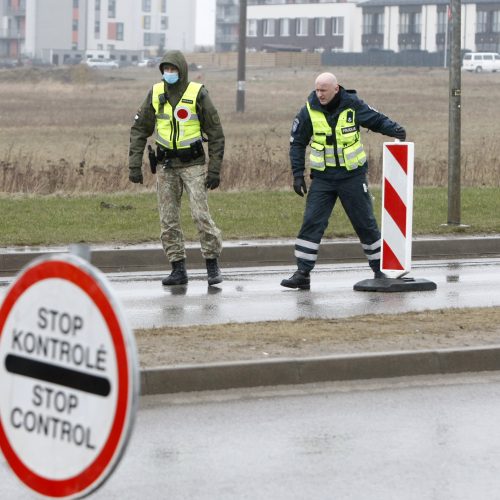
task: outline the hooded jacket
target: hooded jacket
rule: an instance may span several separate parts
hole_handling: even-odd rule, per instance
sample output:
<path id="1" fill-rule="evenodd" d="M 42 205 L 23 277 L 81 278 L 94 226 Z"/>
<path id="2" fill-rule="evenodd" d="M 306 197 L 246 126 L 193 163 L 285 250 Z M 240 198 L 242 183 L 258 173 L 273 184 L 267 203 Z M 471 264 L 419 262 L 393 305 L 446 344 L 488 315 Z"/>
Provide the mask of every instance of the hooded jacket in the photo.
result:
<path id="1" fill-rule="evenodd" d="M 198 95 L 196 106 L 202 132 L 208 140 L 208 154 L 209 158 L 208 171 L 213 172 L 220 172 L 224 151 L 225 139 L 217 110 L 213 104 L 204 85 Z M 152 90 L 151 88 L 137 112 L 130 133 L 129 160 L 129 169 L 142 168 L 144 150 L 148 139 L 154 132 L 156 124 L 155 112 L 152 102 Z M 163 74 L 162 67 L 166 63 L 176 66 L 179 72 L 179 80 L 174 84 L 170 85 L 164 82 L 165 92 L 172 107 L 175 108 L 186 89 L 189 83 L 187 62 L 182 52 L 175 50 L 166 52 L 159 65 L 159 69 Z M 172 159 L 171 163 L 172 167 L 183 167 L 204 164 L 206 160 L 204 155 L 187 163 L 183 163 L 177 158 Z"/>

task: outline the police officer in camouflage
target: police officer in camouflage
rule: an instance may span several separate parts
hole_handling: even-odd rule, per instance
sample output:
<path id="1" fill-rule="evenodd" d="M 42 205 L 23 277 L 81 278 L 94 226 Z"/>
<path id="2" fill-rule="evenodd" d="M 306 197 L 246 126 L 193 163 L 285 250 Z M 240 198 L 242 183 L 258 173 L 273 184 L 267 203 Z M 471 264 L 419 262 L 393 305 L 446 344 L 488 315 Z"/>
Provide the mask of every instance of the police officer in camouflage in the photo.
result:
<path id="1" fill-rule="evenodd" d="M 181 198 L 184 189 L 188 195 L 192 217 L 197 227 L 201 244 L 201 251 L 206 263 L 209 286 L 222 282 L 218 261 L 222 248 L 221 233 L 212 219 L 208 208 L 207 189 L 217 189 L 220 183 L 220 171 L 224 153 L 225 139 L 218 114 L 203 84 L 188 81 L 188 66 L 184 55 L 179 51 L 174 50 L 166 52 L 159 65 L 163 80 L 153 86 L 136 114 L 130 135 L 129 162 L 129 180 L 135 183 L 143 183 L 142 167 L 144 150 L 148 138 L 154 134 L 158 164 L 157 171 L 157 193 L 160 218 L 162 246 L 172 267 L 172 273 L 161 281 L 164 286 L 187 284 L 188 280 L 185 262 L 186 257 L 184 239 L 180 223 Z M 206 158 L 203 145 L 204 135 L 208 141 L 208 167 L 205 166 Z"/>
<path id="2" fill-rule="evenodd" d="M 381 236 L 373 211 L 367 180 L 367 158 L 360 137 L 360 127 L 405 141 L 406 129 L 362 101 L 353 90 L 347 90 L 338 84 L 337 79 L 332 73 L 322 73 L 316 78 L 315 89 L 308 97 L 306 104 L 299 112 L 293 122 L 290 140 L 290 155 L 293 178 L 293 189 L 301 198 L 308 192 L 304 178 L 306 147 L 310 145 L 309 161 L 311 182 L 306 204 L 302 226 L 295 242 L 295 254 L 298 270 L 288 279 L 282 280 L 281 285 L 289 288 L 310 289 L 310 272 L 315 266 L 321 241 L 336 202 L 339 198 L 360 240 L 362 247 L 376 278 L 384 278 L 380 268 Z"/>

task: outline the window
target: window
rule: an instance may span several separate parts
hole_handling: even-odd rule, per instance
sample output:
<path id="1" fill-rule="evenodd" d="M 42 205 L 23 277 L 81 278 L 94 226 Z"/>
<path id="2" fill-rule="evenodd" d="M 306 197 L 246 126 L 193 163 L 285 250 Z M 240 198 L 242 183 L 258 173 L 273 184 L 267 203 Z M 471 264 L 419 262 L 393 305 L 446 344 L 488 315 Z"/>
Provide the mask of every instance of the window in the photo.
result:
<path id="1" fill-rule="evenodd" d="M 144 32 L 143 39 L 143 45 L 146 46 L 150 46 L 152 45 L 151 40 L 151 33 L 147 32 Z"/>
<path id="2" fill-rule="evenodd" d="M 142 11 L 147 12 L 151 12 L 151 0 L 142 0 Z"/>
<path id="3" fill-rule="evenodd" d="M 314 24 L 315 28 L 315 35 L 318 36 L 325 36 L 325 18 L 315 18 Z"/>
<path id="4" fill-rule="evenodd" d="M 94 32 L 95 38 L 100 38 L 100 21 L 98 20 L 96 20 L 94 24 Z"/>
<path id="5" fill-rule="evenodd" d="M 257 35 L 257 20 L 255 19 L 248 19 L 247 22 L 247 36 L 250 37 L 256 37 Z"/>
<path id="6" fill-rule="evenodd" d="M 161 13 L 166 13 L 166 0 L 161 0 Z"/>
<path id="7" fill-rule="evenodd" d="M 116 40 L 120 40 L 123 41 L 124 39 L 124 23 L 116 23 Z"/>
<path id="8" fill-rule="evenodd" d="M 100 0 L 95 0 L 95 11 L 100 11 L 101 7 L 101 3 Z"/>
<path id="9" fill-rule="evenodd" d="M 343 35 L 344 33 L 344 18 L 342 17 L 332 17 L 332 35 Z"/>
<path id="10" fill-rule="evenodd" d="M 363 15 L 363 34 L 371 35 L 382 34 L 384 33 L 384 15 L 381 13 L 369 13 Z"/>
<path id="11" fill-rule="evenodd" d="M 445 33 L 446 32 L 446 28 L 448 24 L 448 14 L 446 10 L 442 10 L 437 12 L 437 24 L 436 33 L 441 34 Z"/>
<path id="12" fill-rule="evenodd" d="M 487 12 L 483 11 L 478 11 L 477 14 L 477 26 L 476 31 L 479 33 L 486 33 L 487 31 Z"/>
<path id="13" fill-rule="evenodd" d="M 168 28 L 168 17 L 166 16 L 161 16 L 160 21 L 160 29 L 165 30 L 169 29 Z"/>
<path id="14" fill-rule="evenodd" d="M 492 12 L 492 31 L 497 33 L 500 32 L 500 10 L 497 10 Z"/>
<path id="15" fill-rule="evenodd" d="M 263 22 L 263 36 L 267 37 L 271 37 L 275 35 L 275 20 L 273 19 L 264 19 Z"/>
<path id="16" fill-rule="evenodd" d="M 284 18 L 280 20 L 280 36 L 284 36 L 285 37 L 290 36 L 290 19 L 286 18 Z"/>
<path id="17" fill-rule="evenodd" d="M 108 17 L 111 18 L 115 18 L 116 16 L 116 0 L 108 0 Z"/>
<path id="18" fill-rule="evenodd" d="M 400 30 L 399 30 L 401 34 L 416 34 L 421 33 L 421 26 L 420 22 L 421 20 L 421 14 L 417 12 L 409 12 L 405 13 L 400 13 Z"/>
<path id="19" fill-rule="evenodd" d="M 72 22 L 72 30 L 73 32 L 77 32 L 78 30 L 78 19 L 73 19 Z"/>
<path id="20" fill-rule="evenodd" d="M 152 29 L 151 28 L 151 16 L 143 16 L 143 29 L 148 30 Z"/>
<path id="21" fill-rule="evenodd" d="M 78 9 L 79 5 L 79 0 L 73 0 L 73 7 L 74 9 Z"/>
<path id="22" fill-rule="evenodd" d="M 308 18 L 297 18 L 296 21 L 296 35 L 299 36 L 307 36 L 308 34 Z"/>

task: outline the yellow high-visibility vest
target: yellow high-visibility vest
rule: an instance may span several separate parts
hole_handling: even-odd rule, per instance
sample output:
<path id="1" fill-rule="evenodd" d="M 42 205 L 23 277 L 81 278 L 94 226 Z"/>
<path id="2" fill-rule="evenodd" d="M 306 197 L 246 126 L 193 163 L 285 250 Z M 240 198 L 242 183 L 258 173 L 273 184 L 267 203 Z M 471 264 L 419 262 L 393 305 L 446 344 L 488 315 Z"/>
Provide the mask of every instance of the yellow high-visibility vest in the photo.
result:
<path id="1" fill-rule="evenodd" d="M 174 110 L 170 103 L 164 97 L 164 83 L 160 82 L 153 86 L 152 97 L 152 104 L 155 110 L 156 122 L 156 134 L 155 139 L 157 143 L 168 149 L 188 149 L 192 143 L 202 140 L 200 123 L 196 108 L 196 101 L 199 93 L 203 85 L 195 82 L 190 82 L 187 88 Z"/>
<path id="2" fill-rule="evenodd" d="M 326 119 L 325 114 L 310 107 L 309 102 L 306 102 L 307 107 L 313 128 L 313 137 L 310 145 L 311 151 L 309 156 L 311 169 L 323 171 L 327 167 L 342 167 L 348 170 L 353 170 L 363 165 L 366 161 L 366 154 L 363 146 L 360 140 L 360 134 L 355 124 L 355 110 L 348 108 L 340 113 L 335 130 L 335 141 L 333 131 Z"/>

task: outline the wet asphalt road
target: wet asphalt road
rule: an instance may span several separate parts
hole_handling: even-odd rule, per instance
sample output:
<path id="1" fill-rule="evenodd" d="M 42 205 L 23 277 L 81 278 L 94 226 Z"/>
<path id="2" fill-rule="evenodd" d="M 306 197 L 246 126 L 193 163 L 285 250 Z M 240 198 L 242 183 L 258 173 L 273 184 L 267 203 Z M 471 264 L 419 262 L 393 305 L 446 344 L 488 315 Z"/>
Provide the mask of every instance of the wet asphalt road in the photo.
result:
<path id="1" fill-rule="evenodd" d="M 135 500 L 142 497 L 151 500 L 302 500 L 306 499 L 369 500 L 492 500 L 500 498 L 500 372 L 484 374 L 420 377 L 211 392 L 142 397 L 136 425 L 127 453 L 111 478 L 92 498 L 107 500 Z M 12 475 L 0 457 L 0 498 L 26 500 L 34 497 Z"/>
<path id="2" fill-rule="evenodd" d="M 335 265 L 318 265 L 312 274 L 311 291 L 286 289 L 280 286 L 280 281 L 295 270 L 291 266 L 259 269 L 224 269 L 225 281 L 216 287 L 207 287 L 205 270 L 190 271 L 190 282 L 185 286 L 167 288 L 161 286 L 161 278 L 164 274 L 153 273 L 146 275 L 112 275 L 112 284 L 125 307 L 133 328 L 146 328 L 170 325 L 211 324 L 234 322 L 247 322 L 271 320 L 293 320 L 301 317 L 312 318 L 346 317 L 374 313 L 394 313 L 430 309 L 471 307 L 500 305 L 500 259 L 483 259 L 483 260 L 421 262 L 414 264 L 410 277 L 430 280 L 437 284 L 436 291 L 394 293 L 358 292 L 353 290 L 353 285 L 359 281 L 373 277 L 365 264 Z"/>
<path id="3" fill-rule="evenodd" d="M 225 281 L 218 286 L 208 287 L 206 281 L 206 270 L 189 269 L 190 280 L 187 286 L 162 287 L 161 280 L 165 273 L 127 273 L 107 275 L 124 307 L 133 329 L 166 326 L 276 320 L 293 320 L 301 317 L 312 318 L 346 317 L 366 314 L 393 313 L 430 309 L 493 306 L 500 306 L 500 259 L 479 259 L 475 260 L 433 261 L 414 262 L 410 277 L 429 280 L 437 284 L 436 291 L 386 293 L 353 291 L 353 284 L 373 276 L 366 264 L 318 265 L 311 275 L 311 291 L 286 289 L 280 286 L 280 280 L 290 276 L 294 269 L 290 266 L 255 268 L 232 268 L 223 270 Z M 9 279 L 2 279 L 0 283 L 0 301 L 5 293 Z"/>

